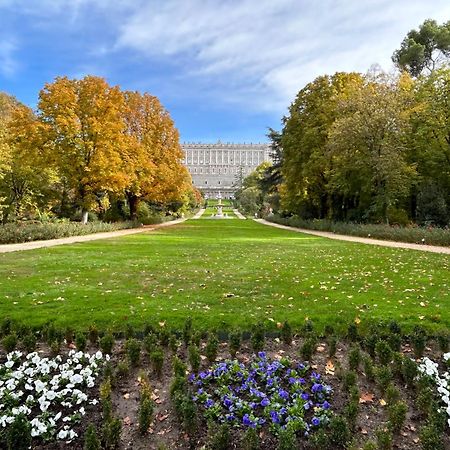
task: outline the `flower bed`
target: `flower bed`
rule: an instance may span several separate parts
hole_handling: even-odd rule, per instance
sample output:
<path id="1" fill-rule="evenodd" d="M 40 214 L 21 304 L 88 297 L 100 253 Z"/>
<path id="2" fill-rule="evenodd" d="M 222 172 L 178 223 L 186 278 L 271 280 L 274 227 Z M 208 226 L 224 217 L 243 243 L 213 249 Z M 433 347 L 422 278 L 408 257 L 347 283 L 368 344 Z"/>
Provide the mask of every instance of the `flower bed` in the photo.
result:
<path id="1" fill-rule="evenodd" d="M 260 352 L 247 366 L 235 360 L 229 360 L 214 365 L 211 369 L 190 376 L 190 380 L 194 389 L 194 401 L 202 407 L 205 417 L 221 423 L 227 423 L 244 428 L 257 428 L 267 425 L 276 435 L 279 430 L 288 428 L 295 432 L 301 432 L 307 435 L 310 431 L 329 421 L 331 412 L 330 405 L 331 388 L 322 381 L 321 375 L 313 371 L 310 366 L 300 363 L 294 364 L 288 359 L 269 361 L 264 352 Z"/>
<path id="2" fill-rule="evenodd" d="M 0 366 L 0 435 L 7 432 L 18 416 L 25 416 L 31 425 L 31 436 L 35 438 L 39 437 L 45 440 L 57 439 L 69 442 L 78 436 L 73 427 L 85 413 L 85 407 L 89 404 L 94 405 L 99 401 L 91 396 L 90 391 L 94 386 L 104 360 L 103 354 L 99 351 L 92 355 L 71 350 L 65 360 L 60 354 L 54 358 L 41 357 L 37 352 L 28 354 L 25 358 L 20 351 L 15 351 L 8 354 L 6 362 Z M 108 354 L 105 359 L 109 359 Z"/>
<path id="3" fill-rule="evenodd" d="M 441 374 L 439 368 L 439 364 L 433 361 L 426 356 L 419 365 L 418 369 L 422 376 L 427 376 L 431 378 L 436 386 L 440 398 L 443 405 L 443 411 L 446 413 L 448 426 L 450 427 L 450 374 L 447 370 Z M 450 367 L 450 353 L 443 354 L 443 359 L 447 367 Z"/>

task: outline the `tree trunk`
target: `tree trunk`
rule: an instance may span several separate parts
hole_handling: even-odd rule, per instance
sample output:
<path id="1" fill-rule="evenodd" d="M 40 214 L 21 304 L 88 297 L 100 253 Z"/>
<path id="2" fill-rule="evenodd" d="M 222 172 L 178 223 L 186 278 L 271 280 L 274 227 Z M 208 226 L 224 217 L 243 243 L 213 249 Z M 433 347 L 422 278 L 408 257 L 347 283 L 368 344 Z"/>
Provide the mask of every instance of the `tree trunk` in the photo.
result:
<path id="1" fill-rule="evenodd" d="M 84 209 L 82 209 L 82 224 L 85 225 L 88 223 L 88 211 Z"/>
<path id="2" fill-rule="evenodd" d="M 127 197 L 129 205 L 130 213 L 130 218 L 132 221 L 137 220 L 138 215 L 137 212 L 139 204 L 139 197 L 134 194 L 130 193 L 127 193 Z"/>

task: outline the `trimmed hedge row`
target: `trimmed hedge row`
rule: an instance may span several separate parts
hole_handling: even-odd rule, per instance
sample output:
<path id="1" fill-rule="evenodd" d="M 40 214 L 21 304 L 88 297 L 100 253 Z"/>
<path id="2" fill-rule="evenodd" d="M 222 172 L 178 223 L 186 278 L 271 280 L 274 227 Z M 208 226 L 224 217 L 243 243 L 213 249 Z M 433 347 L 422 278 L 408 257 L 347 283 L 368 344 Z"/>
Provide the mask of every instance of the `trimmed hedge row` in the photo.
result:
<path id="1" fill-rule="evenodd" d="M 431 245 L 446 246 L 450 246 L 450 229 L 446 228 L 438 228 L 413 226 L 409 227 L 391 226 L 383 224 L 364 224 L 340 222 L 334 222 L 327 220 L 306 220 L 296 216 L 285 218 L 275 215 L 265 218 L 269 221 L 280 224 L 294 227 L 320 231 L 332 232 L 345 235 L 364 237 L 369 237 L 377 239 Z"/>
<path id="2" fill-rule="evenodd" d="M 101 232 L 107 232 L 133 228 L 140 226 L 135 222 L 121 222 L 115 223 L 93 222 L 84 225 L 77 222 L 53 222 L 43 223 L 39 222 L 27 223 L 8 223 L 4 225 L 0 225 L 0 244 L 5 244 L 29 242 L 39 240 L 47 240 L 67 237 L 84 235 Z"/>

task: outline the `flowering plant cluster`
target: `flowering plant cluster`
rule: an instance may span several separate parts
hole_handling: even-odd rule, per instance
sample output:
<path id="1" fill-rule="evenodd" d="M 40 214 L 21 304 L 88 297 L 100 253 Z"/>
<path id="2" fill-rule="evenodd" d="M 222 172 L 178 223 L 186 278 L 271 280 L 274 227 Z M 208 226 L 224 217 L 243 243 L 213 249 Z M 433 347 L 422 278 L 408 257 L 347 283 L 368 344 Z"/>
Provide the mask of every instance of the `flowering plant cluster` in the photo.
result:
<path id="1" fill-rule="evenodd" d="M 98 401 L 94 398 L 89 398 L 89 389 L 95 385 L 95 381 L 104 362 L 109 356 L 104 357 L 100 351 L 92 355 L 72 350 L 64 361 L 61 355 L 51 358 L 42 357 L 36 352 L 28 354 L 25 358 L 19 350 L 9 353 L 5 362 L 0 365 L 0 432 L 14 422 L 16 417 L 21 414 L 25 415 L 31 424 L 31 437 L 41 437 L 45 440 L 49 440 L 55 437 L 61 440 L 70 441 L 77 437 L 73 427 L 85 413 L 85 404 L 91 404 L 95 405 Z"/>
<path id="2" fill-rule="evenodd" d="M 450 373 L 447 371 L 441 375 L 439 371 L 439 364 L 426 357 L 424 357 L 418 367 L 419 371 L 422 375 L 428 376 L 432 378 L 437 387 L 438 392 L 443 404 L 444 404 L 443 409 L 446 413 L 448 417 L 447 422 L 450 427 Z M 450 363 L 450 353 L 443 354 L 443 359 L 448 366 Z"/>
<path id="3" fill-rule="evenodd" d="M 325 384 L 318 373 L 314 372 L 308 365 L 292 363 L 289 359 L 269 361 L 264 352 L 260 352 L 247 366 L 235 360 L 229 360 L 216 364 L 208 370 L 189 377 L 194 389 L 193 400 L 203 408 L 205 416 L 219 422 L 227 422 L 234 426 L 248 428 L 258 428 L 266 424 L 276 433 L 281 428 L 288 428 L 296 432 L 301 431 L 306 435 L 313 429 L 328 422 L 331 412 L 329 400 L 332 392 L 331 387 Z"/>

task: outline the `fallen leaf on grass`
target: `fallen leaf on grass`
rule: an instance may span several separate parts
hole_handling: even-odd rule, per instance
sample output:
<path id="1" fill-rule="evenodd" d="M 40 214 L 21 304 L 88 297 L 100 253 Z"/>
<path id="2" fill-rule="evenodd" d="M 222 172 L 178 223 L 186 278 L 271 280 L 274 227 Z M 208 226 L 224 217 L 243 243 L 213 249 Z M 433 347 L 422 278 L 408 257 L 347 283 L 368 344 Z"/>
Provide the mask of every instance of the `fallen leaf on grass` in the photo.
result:
<path id="1" fill-rule="evenodd" d="M 380 399 L 379 401 L 380 405 L 385 406 L 386 406 L 387 402 L 383 399 Z"/>
<path id="2" fill-rule="evenodd" d="M 166 326 L 165 325 L 165 321 L 161 321 L 163 322 L 159 322 L 159 326 L 162 327 Z"/>
<path id="3" fill-rule="evenodd" d="M 365 393 L 364 393 L 360 396 L 359 403 L 372 403 L 374 398 L 374 394 L 372 393 L 367 392 Z"/>

